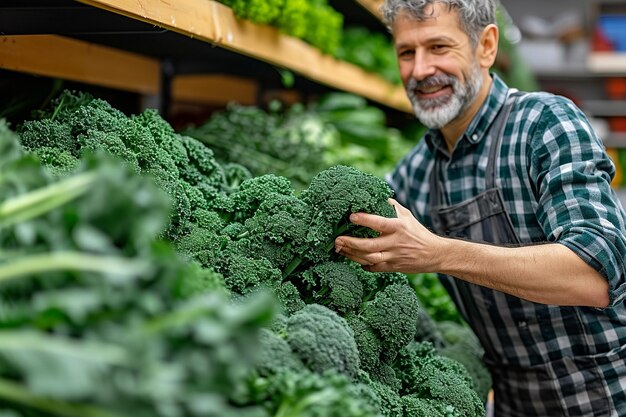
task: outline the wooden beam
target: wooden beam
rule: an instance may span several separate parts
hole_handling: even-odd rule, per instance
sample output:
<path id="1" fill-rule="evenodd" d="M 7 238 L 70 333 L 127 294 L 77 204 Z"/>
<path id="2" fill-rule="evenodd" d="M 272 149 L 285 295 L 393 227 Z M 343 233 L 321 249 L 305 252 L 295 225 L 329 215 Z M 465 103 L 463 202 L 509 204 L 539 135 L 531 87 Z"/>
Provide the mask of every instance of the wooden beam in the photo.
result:
<path id="1" fill-rule="evenodd" d="M 377 18 L 382 21 L 383 17 L 381 12 L 381 8 L 384 2 L 383 0 L 356 0 L 359 4 L 367 10 L 373 15 Z"/>
<path id="2" fill-rule="evenodd" d="M 403 111 L 411 112 L 411 107 L 402 87 L 392 85 L 378 75 L 370 74 L 351 64 L 339 61 L 300 40 L 283 34 L 275 28 L 265 25 L 258 25 L 248 21 L 236 18 L 231 9 L 213 0 L 78 0 L 83 3 L 104 9 L 175 31 L 188 36 L 288 69 L 317 82 L 342 90 L 354 93 Z"/>
<path id="3" fill-rule="evenodd" d="M 54 35 L 14 35 L 12 36 L 0 36 L 0 68 L 39 75 L 58 78 L 144 94 L 155 94 L 159 92 L 160 68 L 159 61 L 132 53 L 77 40 Z"/>
<path id="4" fill-rule="evenodd" d="M 242 104 L 251 105 L 255 104 L 257 100 L 258 90 L 258 86 L 256 82 L 252 80 L 238 77 L 223 75 L 183 75 L 181 76 L 176 76 L 173 81 L 172 92 L 173 100 L 178 101 L 191 103 L 222 104 L 232 101 Z"/>

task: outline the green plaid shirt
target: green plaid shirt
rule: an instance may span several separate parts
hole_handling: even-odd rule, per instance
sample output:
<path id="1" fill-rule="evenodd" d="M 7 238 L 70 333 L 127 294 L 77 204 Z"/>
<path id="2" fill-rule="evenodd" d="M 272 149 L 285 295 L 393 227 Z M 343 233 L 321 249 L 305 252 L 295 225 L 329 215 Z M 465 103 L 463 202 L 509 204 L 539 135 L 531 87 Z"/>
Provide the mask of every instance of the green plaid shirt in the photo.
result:
<path id="1" fill-rule="evenodd" d="M 508 117 L 496 166 L 496 186 L 502 191 L 505 206 L 521 243 L 554 242 L 565 245 L 603 275 L 609 281 L 611 306 L 607 308 L 545 306 L 509 296 L 493 296 L 488 289 L 477 290 L 476 303 L 488 304 L 495 299 L 503 317 L 495 325 L 499 335 L 482 340 L 496 353 L 491 368 L 497 372 L 511 410 L 523 410 L 525 416 L 570 415 L 626 416 L 626 270 L 626 215 L 610 184 L 616 170 L 584 114 L 568 99 L 546 93 L 522 93 Z M 501 79 L 495 75 L 489 96 L 452 152 L 448 152 L 439 130 L 432 130 L 403 158 L 387 180 L 396 193 L 395 198 L 412 212 L 426 227 L 432 227 L 429 211 L 430 180 L 435 158 L 439 159 L 439 171 L 433 173 L 441 184 L 447 205 L 458 204 L 485 191 L 485 174 L 488 157 L 487 135 L 509 89 Z M 526 320 L 516 321 L 510 314 L 512 310 L 525 312 Z M 551 414 L 556 401 L 557 410 L 562 405 L 566 410 Z"/>

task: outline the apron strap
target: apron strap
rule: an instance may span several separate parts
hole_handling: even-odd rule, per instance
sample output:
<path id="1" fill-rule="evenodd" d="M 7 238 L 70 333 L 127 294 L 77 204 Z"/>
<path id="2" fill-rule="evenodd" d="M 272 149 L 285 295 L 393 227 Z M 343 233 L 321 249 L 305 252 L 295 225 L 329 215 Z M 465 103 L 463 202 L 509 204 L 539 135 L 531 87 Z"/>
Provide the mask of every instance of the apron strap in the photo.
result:
<path id="1" fill-rule="evenodd" d="M 496 167 L 503 136 L 504 136 L 507 120 L 512 108 L 516 101 L 518 96 L 520 95 L 516 89 L 510 89 L 507 94 L 505 101 L 494 121 L 491 130 L 495 135 L 491 144 L 488 163 L 486 170 L 486 190 L 493 189 L 496 185 Z"/>
<path id="2" fill-rule="evenodd" d="M 514 89 L 509 89 L 505 100 L 494 121 L 491 130 L 493 139 L 492 141 L 488 163 L 486 170 L 486 190 L 490 189 L 494 187 L 496 182 L 496 163 L 507 120 L 511 110 L 519 94 L 518 90 Z M 445 204 L 442 197 L 441 185 L 437 180 L 440 164 L 440 158 L 435 156 L 432 171 L 429 177 L 430 184 L 431 206 L 439 207 Z M 432 223 L 437 223 L 440 221 L 434 215 Z M 439 225 L 433 224 L 437 230 Z"/>

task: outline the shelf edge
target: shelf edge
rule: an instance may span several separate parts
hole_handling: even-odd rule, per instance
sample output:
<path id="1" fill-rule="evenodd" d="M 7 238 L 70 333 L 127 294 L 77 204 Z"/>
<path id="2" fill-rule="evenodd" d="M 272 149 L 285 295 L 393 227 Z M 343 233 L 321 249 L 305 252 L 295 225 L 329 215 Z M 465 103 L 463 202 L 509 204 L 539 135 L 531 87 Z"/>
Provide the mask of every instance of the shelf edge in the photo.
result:
<path id="1" fill-rule="evenodd" d="M 381 12 L 381 8 L 384 2 L 383 0 L 356 0 L 359 4 L 382 22 L 383 20 L 383 16 Z"/>
<path id="2" fill-rule="evenodd" d="M 339 61 L 322 53 L 301 40 L 282 34 L 275 28 L 236 18 L 231 9 L 222 4 L 212 0 L 179 0 L 172 2 L 161 0 L 77 0 L 83 3 L 162 27 L 280 67 L 286 68 L 314 81 L 345 91 L 360 95 L 401 111 L 411 112 L 411 106 L 402 87 L 392 85 L 378 75 L 368 73 L 354 65 Z"/>
<path id="3" fill-rule="evenodd" d="M 15 71 L 63 79 L 144 94 L 157 94 L 160 86 L 160 65 L 159 61 L 129 52 L 55 35 L 8 35 L 0 37 L 0 68 Z"/>

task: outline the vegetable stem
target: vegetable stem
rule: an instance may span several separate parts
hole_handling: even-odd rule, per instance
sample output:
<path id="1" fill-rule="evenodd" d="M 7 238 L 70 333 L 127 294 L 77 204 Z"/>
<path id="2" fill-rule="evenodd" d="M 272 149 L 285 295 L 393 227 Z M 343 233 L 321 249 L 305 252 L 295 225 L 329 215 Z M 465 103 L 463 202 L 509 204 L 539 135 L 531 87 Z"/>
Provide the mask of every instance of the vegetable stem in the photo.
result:
<path id="1" fill-rule="evenodd" d="M 66 417 L 123 417 L 111 411 L 87 405 L 70 403 L 47 398 L 33 394 L 19 384 L 13 382 L 5 379 L 0 379 L 0 398 L 8 402 L 16 403 L 31 408 L 55 415 Z"/>
<path id="2" fill-rule="evenodd" d="M 97 177 L 94 173 L 87 173 L 78 175 L 10 199 L 0 204 L 0 227 L 5 227 L 34 218 L 55 208 L 61 206 L 85 193 L 95 181 Z"/>
<path id="3" fill-rule="evenodd" d="M 118 257 L 86 254 L 78 252 L 65 251 L 63 252 L 55 252 L 26 256 L 0 265 L 0 282 L 7 281 L 32 274 L 65 270 L 74 270 L 78 271 L 131 276 L 135 276 L 147 273 L 151 267 L 149 263 L 145 261 L 131 260 Z"/>

